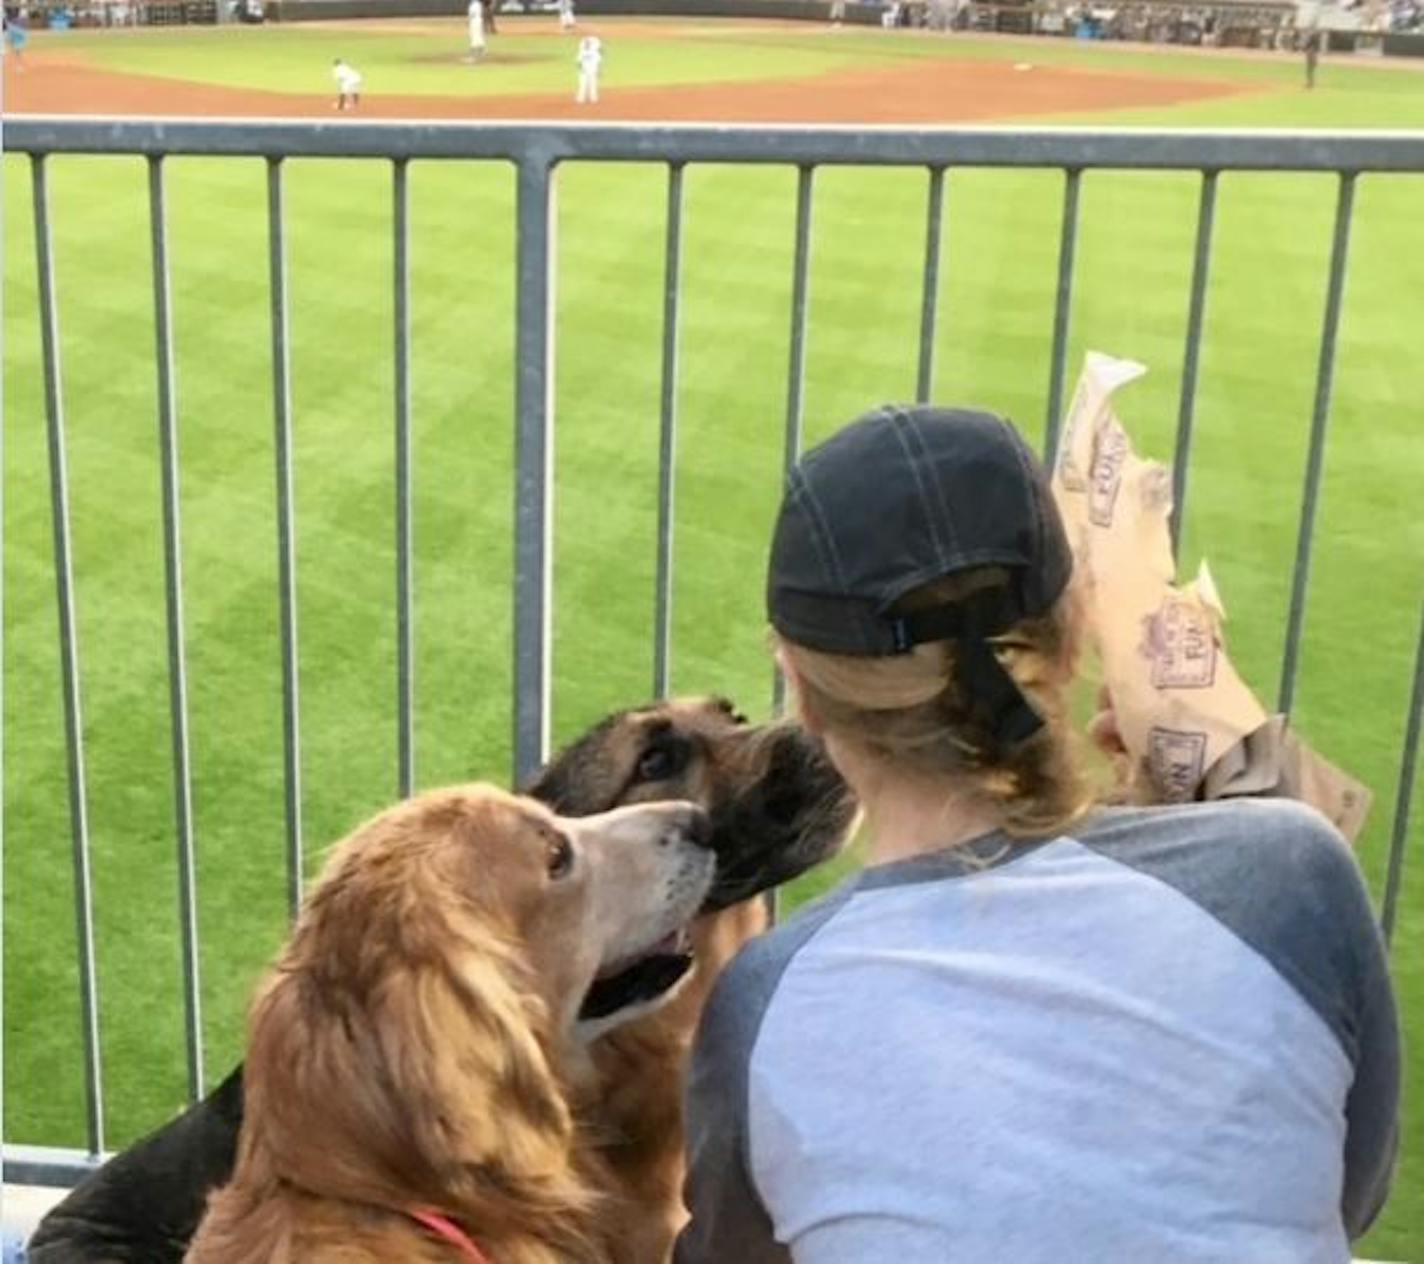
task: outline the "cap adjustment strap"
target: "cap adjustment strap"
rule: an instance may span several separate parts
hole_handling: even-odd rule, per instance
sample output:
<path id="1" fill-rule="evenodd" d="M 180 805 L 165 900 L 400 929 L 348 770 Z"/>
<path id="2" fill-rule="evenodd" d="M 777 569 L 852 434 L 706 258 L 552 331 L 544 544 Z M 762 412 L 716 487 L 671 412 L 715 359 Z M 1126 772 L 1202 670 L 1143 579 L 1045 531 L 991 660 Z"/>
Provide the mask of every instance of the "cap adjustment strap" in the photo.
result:
<path id="1" fill-rule="evenodd" d="M 1043 725 L 1043 719 L 1025 697 L 988 642 L 978 638 L 970 638 L 956 644 L 956 678 L 969 697 L 985 709 L 991 732 L 1000 743 L 1013 747 L 1034 735 Z"/>
<path id="2" fill-rule="evenodd" d="M 936 641 L 973 638 L 982 639 L 1002 634 L 1023 617 L 1023 605 L 1017 593 L 1006 586 L 980 592 L 948 604 L 888 617 L 888 622 L 895 653 L 905 653 L 918 644 Z"/>
<path id="3" fill-rule="evenodd" d="M 956 641 L 956 678 L 967 696 L 984 709 L 996 740 L 1011 747 L 1027 739 L 1042 727 L 1043 721 L 998 658 L 988 638 L 1004 632 L 1023 617 L 1023 606 L 1017 592 L 1007 587 L 985 591 L 953 603 L 891 617 L 887 620 L 895 654 L 905 653 L 918 644 L 936 641 Z"/>

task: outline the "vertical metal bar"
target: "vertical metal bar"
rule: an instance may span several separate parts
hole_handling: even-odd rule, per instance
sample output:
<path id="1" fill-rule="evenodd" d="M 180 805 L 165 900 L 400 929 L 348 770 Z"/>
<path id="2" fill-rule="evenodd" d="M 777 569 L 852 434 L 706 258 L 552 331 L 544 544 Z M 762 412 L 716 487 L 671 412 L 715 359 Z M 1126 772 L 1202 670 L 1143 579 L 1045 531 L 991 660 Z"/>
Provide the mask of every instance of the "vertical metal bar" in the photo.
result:
<path id="1" fill-rule="evenodd" d="M 653 693 L 656 698 L 665 698 L 669 694 L 676 447 L 679 310 L 681 270 L 681 240 L 684 166 L 680 161 L 669 164 L 664 295 L 656 581 L 655 608 Z"/>
<path id="2" fill-rule="evenodd" d="M 787 476 L 800 455 L 802 444 L 806 326 L 806 316 L 809 293 L 809 264 L 811 219 L 815 167 L 807 165 L 798 168 L 798 183 L 787 403 L 783 466 L 783 477 Z M 785 708 L 785 682 L 779 670 L 773 669 L 773 711 L 778 714 Z"/>
<path id="3" fill-rule="evenodd" d="M 296 570 L 289 347 L 289 322 L 282 158 L 268 157 L 269 252 L 276 467 L 276 480 L 284 731 L 284 767 L 289 915 L 296 917 L 302 897 L 303 861 L 299 711 L 299 677 L 296 590 Z"/>
<path id="4" fill-rule="evenodd" d="M 1202 172 L 1198 221 L 1174 459 L 1172 468 L 1173 500 L 1170 518 L 1170 530 L 1173 555 L 1178 553 L 1184 518 L 1192 440 L 1201 337 L 1204 320 L 1218 174 L 1211 169 Z"/>
<path id="5" fill-rule="evenodd" d="M 158 414 L 162 484 L 169 683 L 174 775 L 174 800 L 178 851 L 177 858 L 185 1031 L 189 1100 L 196 1103 L 204 1094 L 195 859 L 185 650 L 179 461 L 170 277 L 167 243 L 163 157 L 155 155 L 148 158 L 154 295 Z"/>
<path id="6" fill-rule="evenodd" d="M 1064 198 L 1061 231 L 1059 264 L 1045 437 L 1045 462 L 1051 467 L 1056 457 L 1061 420 L 1064 380 L 1064 371 L 1069 333 L 1081 170 L 1068 167 L 1065 171 Z"/>
<path id="7" fill-rule="evenodd" d="M 925 259 L 916 400 L 921 404 L 928 403 L 932 392 L 943 212 L 944 167 L 931 167 L 929 173 Z"/>
<path id="8" fill-rule="evenodd" d="M 398 765 L 398 796 L 409 797 L 414 789 L 414 655 L 413 640 L 414 628 L 412 550 L 413 537 L 409 359 L 410 355 L 408 194 L 408 160 L 399 157 L 393 161 L 394 294 L 396 545 L 396 561 Z"/>
<path id="9" fill-rule="evenodd" d="M 556 207 L 553 164 L 545 157 L 525 156 L 517 163 L 517 322 L 514 667 L 514 784 L 521 784 L 546 760 L 550 707 L 551 585 L 552 553 L 554 299 L 553 244 Z"/>
<path id="10" fill-rule="evenodd" d="M 798 185 L 787 403 L 783 471 L 787 474 L 800 455 L 802 442 L 806 332 L 806 317 L 809 294 L 809 265 L 814 166 L 802 166 L 798 172 Z"/>
<path id="11" fill-rule="evenodd" d="M 1397 903 L 1402 875 L 1404 851 L 1408 832 L 1422 726 L 1424 722 L 1424 617 L 1421 617 L 1420 631 L 1415 660 L 1413 682 L 1402 755 L 1383 903 L 1382 925 L 1386 943 L 1391 941 L 1395 924 Z"/>
<path id="12" fill-rule="evenodd" d="M 32 160 L 33 202 L 40 311 L 57 600 L 75 898 L 76 931 L 85 1078 L 87 1140 L 91 1158 L 102 1154 L 104 1147 L 98 996 L 93 917 L 93 899 L 75 607 L 58 322 L 48 212 L 46 156 L 36 154 Z"/>
<path id="13" fill-rule="evenodd" d="M 1356 174 L 1342 171 L 1338 192 L 1336 217 L 1309 448 L 1278 704 L 1278 710 L 1289 715 L 1293 704 L 1310 570 L 1314 530 L 1330 407 L 1339 321 L 1345 280 Z"/>

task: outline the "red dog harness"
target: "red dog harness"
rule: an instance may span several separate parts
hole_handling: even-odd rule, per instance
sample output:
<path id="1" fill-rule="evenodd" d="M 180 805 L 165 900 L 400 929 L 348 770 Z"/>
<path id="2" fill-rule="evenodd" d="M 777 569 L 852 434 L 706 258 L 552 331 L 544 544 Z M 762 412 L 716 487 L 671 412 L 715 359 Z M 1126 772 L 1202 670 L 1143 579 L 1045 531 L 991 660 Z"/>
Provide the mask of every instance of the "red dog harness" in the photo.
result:
<path id="1" fill-rule="evenodd" d="M 406 1214 L 433 1233 L 451 1243 L 470 1264 L 491 1264 L 489 1258 L 464 1231 L 448 1218 L 433 1210 L 427 1209 L 414 1209 Z"/>

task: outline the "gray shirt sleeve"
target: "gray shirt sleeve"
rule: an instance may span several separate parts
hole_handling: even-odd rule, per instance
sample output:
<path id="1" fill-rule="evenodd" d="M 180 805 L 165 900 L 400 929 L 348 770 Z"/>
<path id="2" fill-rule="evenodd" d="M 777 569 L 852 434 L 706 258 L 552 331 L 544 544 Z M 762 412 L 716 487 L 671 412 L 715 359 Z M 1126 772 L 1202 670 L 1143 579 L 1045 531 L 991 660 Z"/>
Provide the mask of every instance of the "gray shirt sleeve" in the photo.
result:
<path id="1" fill-rule="evenodd" d="M 1342 1215 L 1347 1233 L 1352 1240 L 1363 1235 L 1378 1215 L 1388 1195 L 1399 1144 L 1400 1041 L 1398 1019 L 1388 971 L 1385 948 L 1358 871 L 1349 860 L 1348 901 L 1351 919 L 1359 925 L 1354 966 L 1352 1018 L 1355 1029 L 1355 1079 L 1346 1102 L 1345 1180 L 1342 1195 Z"/>
<path id="2" fill-rule="evenodd" d="M 765 1014 L 783 974 L 795 955 L 854 892 L 856 883 L 852 880 L 743 948 L 718 981 L 702 1017 L 694 1047 L 688 1081 L 686 1118 L 688 1171 L 683 1198 L 691 1219 L 676 1243 L 673 1264 L 791 1264 L 790 1250 L 776 1239 L 774 1228 L 751 1174 L 748 1122 L 750 1061 Z"/>
<path id="3" fill-rule="evenodd" d="M 1398 1023 L 1383 941 L 1358 864 L 1345 841 L 1322 815 L 1301 803 L 1276 800 L 1234 800 L 1229 804 L 1200 805 L 1180 811 L 1218 818 L 1210 847 L 1193 846 L 1191 830 L 1161 831 L 1144 838 L 1128 813 L 1117 818 L 1121 827 L 1087 841 L 1097 851 L 1166 882 L 1204 908 L 1272 964 L 1331 1029 L 1355 1070 L 1346 1103 L 1345 1172 L 1340 1204 L 1344 1227 L 1351 1240 L 1364 1235 L 1388 1196 L 1398 1145 L 1400 1050 Z"/>
<path id="4" fill-rule="evenodd" d="M 718 984 L 703 1015 L 691 1063 L 686 1111 L 688 1168 L 684 1197 L 691 1219 L 677 1241 L 673 1264 L 790 1264 L 790 1252 L 775 1240 L 772 1224 L 750 1175 L 747 1130 L 747 1063 L 762 1012 L 753 998 L 742 996 L 735 974 L 729 971 Z"/>

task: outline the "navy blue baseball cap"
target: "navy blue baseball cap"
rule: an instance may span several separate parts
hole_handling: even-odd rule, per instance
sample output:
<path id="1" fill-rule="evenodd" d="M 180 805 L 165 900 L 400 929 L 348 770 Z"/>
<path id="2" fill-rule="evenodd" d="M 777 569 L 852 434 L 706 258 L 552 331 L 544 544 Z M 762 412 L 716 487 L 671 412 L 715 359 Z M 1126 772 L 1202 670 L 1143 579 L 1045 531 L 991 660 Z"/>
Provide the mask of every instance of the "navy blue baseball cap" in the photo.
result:
<path id="1" fill-rule="evenodd" d="M 1021 741 L 1042 726 L 1040 718 L 999 663 L 988 641 L 1024 619 L 1047 613 L 1065 589 L 1072 571 L 1072 554 L 1042 466 L 1009 421 L 987 412 L 919 406 L 885 406 L 864 415 L 803 456 L 790 473 L 775 529 L 768 570 L 767 605 L 770 624 L 788 640 L 812 649 L 848 655 L 881 656 L 904 653 L 921 642 L 955 641 L 962 680 L 976 702 L 990 710 L 996 734 L 1009 743 Z M 895 612 L 892 608 L 907 594 L 940 579 L 991 565 L 1007 571 L 1007 582 L 928 609 Z"/>

